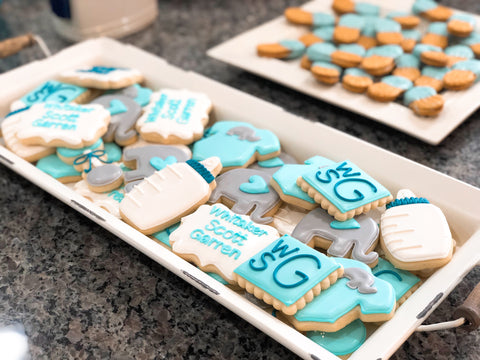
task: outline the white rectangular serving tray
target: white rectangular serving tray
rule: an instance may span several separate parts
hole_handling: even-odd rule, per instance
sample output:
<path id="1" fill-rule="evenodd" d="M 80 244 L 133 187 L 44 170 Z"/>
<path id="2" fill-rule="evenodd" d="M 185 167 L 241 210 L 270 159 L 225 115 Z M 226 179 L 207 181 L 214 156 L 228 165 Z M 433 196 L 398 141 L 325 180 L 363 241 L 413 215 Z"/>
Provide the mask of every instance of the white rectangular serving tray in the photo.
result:
<path id="1" fill-rule="evenodd" d="M 256 46 L 261 43 L 272 43 L 285 39 L 296 39 L 309 31 L 306 26 L 297 26 L 287 22 L 282 13 L 280 17 L 243 33 L 209 50 L 207 54 L 212 57 L 319 99 L 372 119 L 399 130 L 430 144 L 437 145 L 474 112 L 480 105 L 478 94 L 480 90 L 480 82 L 469 89 L 464 91 L 448 91 L 443 93 L 445 101 L 444 108 L 439 116 L 431 119 L 417 116 L 408 108 L 396 102 L 380 103 L 373 100 L 364 94 L 354 94 L 344 89 L 340 83 L 333 86 L 322 85 L 312 76 L 310 72 L 300 67 L 300 60 L 282 60 L 259 57 L 256 52 Z M 414 0 L 366 0 L 367 2 L 381 6 L 383 15 L 394 10 L 410 10 Z M 306 3 L 303 8 L 310 11 L 319 11 L 333 13 L 331 6 L 331 0 L 318 0 Z M 480 16 L 471 13 L 475 18 L 480 24 Z"/>
<path id="2" fill-rule="evenodd" d="M 379 327 L 353 355 L 350 359 L 385 359 L 392 355 L 396 350 L 480 260 L 480 189 L 474 187 L 321 124 L 311 122 L 286 112 L 281 108 L 194 73 L 185 71 L 170 65 L 163 59 L 130 45 L 124 45 L 111 39 L 98 39 L 84 42 L 66 49 L 47 59 L 34 62 L 11 71 L 0 76 L 0 116 L 8 113 L 9 104 L 42 82 L 56 77 L 61 71 L 85 65 L 97 64 L 138 68 L 145 75 L 147 86 L 154 89 L 169 87 L 174 88 L 185 88 L 206 93 L 214 104 L 213 118 L 217 121 L 226 120 L 247 121 L 258 127 L 270 129 L 278 135 L 285 151 L 302 160 L 317 154 L 336 160 L 350 159 L 367 171 L 393 193 L 402 188 L 410 188 L 442 208 L 446 215 L 458 247 L 450 263 L 439 270 L 424 283 L 399 309 L 393 318 Z M 243 318 L 303 358 L 313 360 L 339 359 L 298 332 L 261 309 L 120 220 L 111 215 L 0 145 L 0 162 L 108 230 Z M 296 137 L 291 136 L 291 127 L 296 129 Z"/>

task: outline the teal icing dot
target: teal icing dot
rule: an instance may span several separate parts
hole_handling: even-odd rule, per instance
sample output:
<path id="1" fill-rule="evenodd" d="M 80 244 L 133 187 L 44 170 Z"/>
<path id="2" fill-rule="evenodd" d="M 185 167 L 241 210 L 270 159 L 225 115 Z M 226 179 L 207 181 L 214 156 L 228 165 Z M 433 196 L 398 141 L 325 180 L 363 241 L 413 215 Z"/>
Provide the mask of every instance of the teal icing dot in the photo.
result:
<path id="1" fill-rule="evenodd" d="M 480 33 L 472 33 L 471 35 L 461 41 L 461 43 L 469 46 L 471 45 L 475 45 L 480 43 Z"/>
<path id="2" fill-rule="evenodd" d="M 243 192 L 250 194 L 258 194 L 269 193 L 270 191 L 268 185 L 262 176 L 258 175 L 254 175 L 249 178 L 248 182 L 240 184 L 239 190 Z"/>
<path id="3" fill-rule="evenodd" d="M 477 76 L 476 81 L 478 81 L 480 77 L 480 60 L 466 60 L 458 62 L 452 66 L 452 69 L 461 70 L 466 70 L 471 71 Z"/>
<path id="4" fill-rule="evenodd" d="M 108 161 L 111 162 L 118 162 L 121 160 L 122 156 L 122 149 L 115 143 L 105 143 L 104 145 L 104 149 L 107 156 Z"/>
<path id="5" fill-rule="evenodd" d="M 123 102 L 117 99 L 115 99 L 110 101 L 110 106 L 107 110 L 109 111 L 112 116 L 115 115 L 127 112 L 128 108 L 125 106 Z"/>
<path id="6" fill-rule="evenodd" d="M 333 15 L 321 12 L 316 12 L 312 14 L 313 20 L 313 24 L 311 24 L 315 27 L 334 26 L 335 24 L 335 18 Z"/>
<path id="7" fill-rule="evenodd" d="M 412 12 L 416 14 L 420 14 L 429 10 L 435 9 L 438 6 L 436 2 L 432 0 L 416 0 L 412 7 Z"/>
<path id="8" fill-rule="evenodd" d="M 433 52 L 442 52 L 442 49 L 439 47 L 433 45 L 427 44 L 416 44 L 412 52 L 415 56 L 420 57 L 423 52 L 428 52 L 426 51 Z"/>
<path id="9" fill-rule="evenodd" d="M 413 29 L 405 29 L 407 30 L 402 30 L 402 34 L 405 40 L 406 39 L 412 39 L 416 41 L 419 41 L 421 37 L 421 33 L 417 30 Z"/>
<path id="10" fill-rule="evenodd" d="M 405 78 L 401 76 L 390 75 L 382 78 L 381 81 L 382 82 L 399 89 L 406 90 L 410 89 L 413 85 L 413 84 L 410 80 Z"/>
<path id="11" fill-rule="evenodd" d="M 338 47 L 338 50 L 353 54 L 363 57 L 365 54 L 366 50 L 361 45 L 355 44 L 343 44 Z"/>
<path id="12" fill-rule="evenodd" d="M 436 95 L 436 91 L 431 87 L 427 86 L 415 86 L 417 87 L 413 87 L 405 92 L 403 97 L 403 101 L 406 106 L 408 106 L 413 102 L 422 99 L 428 98 L 428 97 Z"/>
<path id="13" fill-rule="evenodd" d="M 324 68 L 337 70 L 339 73 L 340 74 L 342 70 L 342 68 L 341 67 L 334 64 L 327 62 L 317 61 L 312 64 L 312 68 L 316 67 L 320 67 Z"/>
<path id="14" fill-rule="evenodd" d="M 362 29 L 361 33 L 363 36 L 370 37 L 375 37 L 376 33 L 375 25 L 376 23 L 380 18 L 376 16 L 364 16 L 365 25 Z"/>
<path id="15" fill-rule="evenodd" d="M 316 29 L 313 32 L 314 35 L 320 38 L 326 42 L 334 40 L 333 39 L 333 35 L 335 28 L 334 26 L 327 26 L 329 27 L 324 27 Z"/>
<path id="16" fill-rule="evenodd" d="M 472 16 L 465 14 L 456 13 L 449 18 L 449 21 L 454 20 L 465 22 L 473 26 L 475 26 L 475 20 Z"/>
<path id="17" fill-rule="evenodd" d="M 285 40 L 280 40 L 279 44 L 290 50 L 290 54 L 285 58 L 288 59 L 294 59 L 299 57 L 303 55 L 306 49 L 306 47 L 301 41 L 297 40 L 291 40 L 287 39 Z"/>
<path id="18" fill-rule="evenodd" d="M 442 80 L 445 74 L 451 70 L 447 67 L 443 67 L 425 66 L 422 70 L 422 76 L 425 76 L 439 80 Z"/>
<path id="19" fill-rule="evenodd" d="M 357 68 L 349 68 L 345 70 L 344 75 L 348 75 L 360 77 L 367 77 L 373 79 L 373 77 L 369 74 L 364 71 L 364 70 Z"/>
<path id="20" fill-rule="evenodd" d="M 373 16 L 378 16 L 380 12 L 380 7 L 376 5 L 368 3 L 362 2 L 358 2 L 356 3 L 355 4 L 355 12 L 360 15 Z"/>
<path id="21" fill-rule="evenodd" d="M 362 16 L 354 14 L 347 14 L 342 16 L 341 15 L 338 25 L 350 28 L 353 28 L 361 30 L 364 26 L 365 24 L 365 20 Z"/>
<path id="22" fill-rule="evenodd" d="M 390 19 L 385 18 L 381 18 L 376 21 L 375 25 L 375 29 L 377 33 L 390 32 L 401 32 L 401 25 L 395 21 Z"/>
<path id="23" fill-rule="evenodd" d="M 323 43 L 316 43 L 307 48 L 306 54 L 309 60 L 313 62 L 319 61 L 326 62 L 330 62 L 331 58 L 330 56 L 336 49 L 335 45 L 334 45 L 330 43 L 327 42 Z"/>
<path id="24" fill-rule="evenodd" d="M 459 44 L 447 47 L 444 52 L 448 55 L 451 56 L 458 57 L 466 59 L 472 59 L 475 57 L 474 53 L 471 49 L 471 48 L 465 45 Z"/>
<path id="25" fill-rule="evenodd" d="M 403 49 L 398 45 L 382 45 L 384 46 L 379 46 L 369 49 L 366 53 L 366 57 L 368 57 L 374 55 L 386 57 L 390 57 L 395 59 L 401 55 L 403 54 Z"/>
<path id="26" fill-rule="evenodd" d="M 448 36 L 447 28 L 447 24 L 444 22 L 433 22 L 428 26 L 427 33 L 431 33 L 443 36 Z"/>
<path id="27" fill-rule="evenodd" d="M 415 55 L 411 54 L 404 54 L 400 56 L 395 60 L 397 68 L 419 68 L 420 66 L 420 61 Z"/>

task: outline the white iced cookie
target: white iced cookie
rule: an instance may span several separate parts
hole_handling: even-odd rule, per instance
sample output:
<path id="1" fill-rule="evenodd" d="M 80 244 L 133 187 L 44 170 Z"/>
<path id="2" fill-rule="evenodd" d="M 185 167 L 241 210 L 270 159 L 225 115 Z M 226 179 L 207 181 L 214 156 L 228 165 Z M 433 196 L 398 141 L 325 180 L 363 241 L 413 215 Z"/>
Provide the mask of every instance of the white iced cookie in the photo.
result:
<path id="1" fill-rule="evenodd" d="M 254 223 L 248 215 L 238 215 L 222 204 L 213 205 L 202 205 L 192 214 L 182 218 L 179 228 L 170 235 L 170 242 L 174 253 L 198 266 L 204 271 L 216 273 L 231 284 L 235 283 L 233 275 L 233 270 L 279 237 L 278 232 L 271 226 Z"/>
<path id="2" fill-rule="evenodd" d="M 86 198 L 91 201 L 96 205 L 104 209 L 116 217 L 120 218 L 119 206 L 124 197 L 124 192 L 123 187 L 121 187 L 111 191 L 102 193 L 98 193 L 91 191 L 86 181 L 82 180 L 74 184 L 73 189 L 75 191 Z"/>
<path id="3" fill-rule="evenodd" d="M 423 198 L 417 198 L 414 193 L 409 190 L 400 190 L 397 195 L 397 199 L 387 205 L 387 209 L 381 218 L 381 245 L 387 259 L 397 268 L 408 270 L 417 270 L 434 269 L 442 266 L 450 261 L 454 247 L 454 242 L 446 218 L 440 209 Z"/>
<path id="4" fill-rule="evenodd" d="M 16 136 L 23 144 L 75 148 L 81 148 L 94 144 L 107 130 L 110 119 L 110 112 L 100 105 L 87 105 L 65 104 L 48 102 L 34 105 L 30 108 L 19 113 L 20 121 Z"/>
<path id="5" fill-rule="evenodd" d="M 166 144 L 189 144 L 199 139 L 203 136 L 204 128 L 208 122 L 209 117 L 209 113 L 212 107 L 211 101 L 205 94 L 193 92 L 185 90 L 177 90 L 165 89 L 151 95 L 150 103 L 145 109 L 144 113 L 137 122 L 137 130 L 145 140 L 152 142 Z"/>
<path id="6" fill-rule="evenodd" d="M 207 201 L 216 185 L 215 177 L 222 169 L 220 158 L 212 157 L 202 161 L 188 160 L 187 162 L 170 164 L 146 178 L 132 189 L 125 197 L 120 206 L 120 211 L 122 219 L 141 232 L 148 235 L 164 229 L 176 223 L 183 217 L 191 213 Z"/>
<path id="7" fill-rule="evenodd" d="M 140 71 L 136 69 L 101 66 L 89 66 L 63 72 L 59 77 L 60 80 L 69 83 L 84 87 L 100 89 L 120 89 L 143 81 L 143 76 Z"/>

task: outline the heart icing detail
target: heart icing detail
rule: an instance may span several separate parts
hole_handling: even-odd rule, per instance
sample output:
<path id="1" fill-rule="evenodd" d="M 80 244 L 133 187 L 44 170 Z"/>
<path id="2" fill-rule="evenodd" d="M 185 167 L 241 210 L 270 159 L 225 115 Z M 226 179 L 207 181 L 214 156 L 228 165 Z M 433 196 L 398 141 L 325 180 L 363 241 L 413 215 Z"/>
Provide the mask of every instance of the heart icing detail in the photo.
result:
<path id="1" fill-rule="evenodd" d="M 258 194 L 267 193 L 270 191 L 268 186 L 264 179 L 260 176 L 258 175 L 254 175 L 249 178 L 249 182 L 247 183 L 242 183 L 239 188 L 243 192 L 251 194 Z"/>
<path id="2" fill-rule="evenodd" d="M 108 109 L 108 110 L 112 116 L 118 114 L 123 113 L 128 111 L 127 107 L 124 104 L 124 103 L 119 100 L 118 100 L 115 99 L 110 102 L 110 106 Z"/>
<path id="3" fill-rule="evenodd" d="M 150 160 L 150 165 L 154 167 L 157 170 L 161 170 L 167 166 L 172 164 L 177 163 L 177 159 L 173 156 L 168 156 L 167 158 L 163 159 L 159 157 L 152 157 Z"/>

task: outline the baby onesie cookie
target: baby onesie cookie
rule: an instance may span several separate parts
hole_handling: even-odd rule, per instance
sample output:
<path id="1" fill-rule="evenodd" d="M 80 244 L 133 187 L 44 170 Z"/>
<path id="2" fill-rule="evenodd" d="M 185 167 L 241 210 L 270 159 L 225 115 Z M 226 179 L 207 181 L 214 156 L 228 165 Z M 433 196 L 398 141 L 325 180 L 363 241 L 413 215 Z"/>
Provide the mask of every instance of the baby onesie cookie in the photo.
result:
<path id="1" fill-rule="evenodd" d="M 480 34 L 478 33 L 472 33 L 471 35 L 466 38 L 462 40 L 462 44 L 469 46 L 475 54 L 475 56 L 479 57 L 480 55 Z"/>
<path id="2" fill-rule="evenodd" d="M 413 82 L 406 78 L 401 76 L 390 75 L 382 78 L 381 81 L 373 84 L 369 87 L 367 93 L 369 97 L 377 101 L 386 102 L 394 101 L 397 98 L 407 90 L 413 86 Z"/>
<path id="3" fill-rule="evenodd" d="M 272 175 L 282 167 L 286 164 L 298 164 L 297 160 L 289 154 L 282 152 L 279 156 L 268 160 L 257 162 L 252 164 L 247 168 L 251 169 L 260 170 L 268 173 Z"/>
<path id="4" fill-rule="evenodd" d="M 425 34 L 422 38 L 421 41 L 422 44 L 426 44 L 433 45 L 439 47 L 443 49 L 448 46 L 448 39 L 447 24 L 444 22 L 434 22 L 429 25 Z"/>
<path id="5" fill-rule="evenodd" d="M 372 267 L 376 265 L 378 258 L 378 254 L 373 251 L 378 241 L 379 231 L 377 223 L 369 217 L 362 214 L 355 218 L 343 222 L 335 221 L 324 209 L 318 208 L 308 213 L 297 225 L 291 235 L 298 240 L 308 245 L 326 250 L 330 256 L 339 257 L 350 257 Z"/>
<path id="6" fill-rule="evenodd" d="M 424 44 L 417 44 L 414 48 L 412 52 L 415 56 L 419 57 L 422 62 L 428 65 L 439 67 L 443 67 L 447 65 L 448 61 L 448 56 L 444 53 L 440 47 L 432 45 Z"/>
<path id="7" fill-rule="evenodd" d="M 182 150 L 176 147 L 167 145 L 150 145 L 136 148 L 128 148 L 124 149 L 124 154 L 123 158 L 124 164 L 133 170 L 125 174 L 125 191 L 128 193 L 136 185 L 148 177 L 154 174 L 155 171 L 161 170 L 168 165 L 179 162 L 184 162 L 191 158 L 189 155 Z"/>
<path id="8" fill-rule="evenodd" d="M 420 41 L 421 35 L 419 31 L 414 29 L 410 29 L 412 30 L 402 30 L 402 34 L 403 38 L 402 42 L 400 44 L 404 52 L 408 53 L 412 52 L 416 44 Z"/>
<path id="9" fill-rule="evenodd" d="M 270 224 L 273 220 L 272 216 L 276 213 L 282 202 L 278 194 L 269 184 L 272 176 L 268 173 L 258 170 L 241 168 L 229 171 L 217 177 L 216 181 L 217 185 L 210 196 L 209 203 L 215 203 L 220 202 L 224 204 L 237 214 L 245 215 L 249 215 L 252 220 L 260 224 Z"/>
<path id="10" fill-rule="evenodd" d="M 295 59 L 300 57 L 304 54 L 306 50 L 306 46 L 303 42 L 299 40 L 286 39 L 280 41 L 277 43 L 266 43 L 257 45 L 257 54 L 262 57 L 266 57 L 282 59 Z"/>
<path id="11" fill-rule="evenodd" d="M 302 219 L 306 215 L 308 211 L 302 208 L 289 204 L 282 204 L 273 217 L 273 222 L 272 226 L 276 228 L 281 235 L 285 235 L 286 234 L 291 235 L 296 226 Z"/>
<path id="12" fill-rule="evenodd" d="M 288 7 L 284 12 L 286 19 L 290 22 L 295 24 L 306 25 L 317 27 L 334 26 L 336 21 L 334 16 L 330 14 L 322 12 L 310 12 L 298 7 Z"/>
<path id="13" fill-rule="evenodd" d="M 213 157 L 200 162 L 189 160 L 184 163 L 176 163 L 168 165 L 145 179 L 126 194 L 120 205 L 120 213 L 123 220 L 141 232 L 147 235 L 160 231 L 176 223 L 183 217 L 191 213 L 207 201 L 216 185 L 215 177 L 221 170 L 220 158 Z"/>
<path id="14" fill-rule="evenodd" d="M 214 124 L 207 132 L 204 137 L 193 145 L 193 159 L 200 161 L 212 156 L 218 156 L 223 166 L 223 173 L 234 168 L 246 167 L 256 161 L 264 161 L 275 157 L 280 154 L 280 142 L 274 133 L 268 130 L 255 128 L 253 125 L 243 122 L 229 121 L 222 121 Z"/>
<path id="15" fill-rule="evenodd" d="M 469 60 L 474 59 L 475 55 L 471 48 L 465 45 L 459 44 L 455 45 L 453 45 L 446 48 L 444 52 L 448 57 L 448 62 L 447 66 L 451 67 L 452 66 L 456 63 L 460 61 Z"/>
<path id="16" fill-rule="evenodd" d="M 424 66 L 422 70 L 421 75 L 418 79 L 415 80 L 415 86 L 429 86 L 433 88 L 436 92 L 440 92 L 443 88 L 443 79 L 446 73 L 447 73 L 451 70 L 447 67 Z"/>
<path id="17" fill-rule="evenodd" d="M 400 44 L 403 39 L 403 36 L 401 32 L 401 25 L 397 22 L 393 20 L 386 18 L 380 18 L 375 22 L 376 38 L 378 43 L 381 45 L 397 44 L 396 45 Z"/>
<path id="18" fill-rule="evenodd" d="M 309 170 L 315 170 L 319 168 L 333 164 L 334 162 L 326 158 L 319 156 L 315 156 L 308 159 L 302 164 L 286 164 L 276 172 L 273 175 L 270 183 L 284 202 L 309 210 L 312 210 L 318 206 L 312 198 L 297 185 L 297 178 Z"/>
<path id="19" fill-rule="evenodd" d="M 37 163 L 36 167 L 54 178 L 64 184 L 68 183 L 77 182 L 82 179 L 82 173 L 76 170 L 73 165 L 69 165 L 65 163 L 55 154 L 52 154 L 40 159 Z"/>
<path id="20" fill-rule="evenodd" d="M 143 87 L 138 84 L 133 84 L 116 92 L 116 94 L 128 96 L 129 97 L 136 101 L 139 105 L 143 107 L 149 104 L 151 95 L 152 95 L 153 91 L 147 87 Z"/>
<path id="21" fill-rule="evenodd" d="M 418 14 L 424 17 L 433 22 L 438 21 L 446 21 L 452 16 L 453 12 L 450 8 L 438 4 L 433 0 L 416 0 L 412 7 L 412 11 L 414 14 Z"/>
<path id="22" fill-rule="evenodd" d="M 372 75 L 377 76 L 382 76 L 391 72 L 395 66 L 395 59 L 404 53 L 402 49 L 399 45 L 385 45 L 376 47 L 367 50 L 366 54 L 360 66 L 367 72 Z"/>
<path id="23" fill-rule="evenodd" d="M 393 71 L 393 75 L 397 76 L 401 76 L 413 82 L 414 81 L 421 76 L 420 67 L 420 61 L 415 55 L 411 54 L 403 54 L 397 58 L 395 62 L 396 66 L 395 70 Z"/>
<path id="24" fill-rule="evenodd" d="M 171 144 L 189 144 L 199 139 L 203 136 L 204 128 L 208 122 L 212 104 L 210 100 L 205 94 L 193 92 L 186 90 L 179 90 L 165 89 L 152 95 L 150 104 L 146 107 L 144 112 L 137 122 L 137 130 L 145 140 L 156 143 Z"/>
<path id="25" fill-rule="evenodd" d="M 444 102 L 445 102 L 442 96 L 435 91 L 432 87 L 428 86 L 415 86 L 405 92 L 403 100 L 404 104 L 412 109 L 417 115 L 430 117 L 431 116 L 435 116 L 439 114 L 443 108 Z"/>
<path id="26" fill-rule="evenodd" d="M 471 59 L 473 60 L 468 60 L 460 61 L 454 64 L 449 72 L 445 74 L 443 81 L 444 83 L 444 87 L 450 90 L 463 90 L 468 88 L 474 84 L 480 77 L 480 60 Z"/>
<path id="27" fill-rule="evenodd" d="M 315 29 L 310 33 L 305 34 L 300 36 L 298 40 L 302 42 L 307 48 L 312 45 L 316 43 L 323 42 L 329 42 L 333 41 L 333 35 L 335 27 L 333 26 L 325 26 L 327 27 L 322 27 Z"/>
<path id="28" fill-rule="evenodd" d="M 125 146 L 134 143 L 137 139 L 137 133 L 135 130 L 135 125 L 142 112 L 141 106 L 134 100 L 127 96 L 114 94 L 110 95 L 103 95 L 95 99 L 91 104 L 100 104 L 111 113 L 111 119 L 107 131 L 103 136 L 103 140 L 106 142 L 111 142 L 115 141 L 118 145 Z"/>
<path id="29" fill-rule="evenodd" d="M 324 84 L 329 85 L 333 85 L 339 82 L 342 73 L 342 69 L 340 66 L 327 62 L 317 61 L 312 64 L 311 71 L 316 80 Z"/>
<path id="30" fill-rule="evenodd" d="M 82 180 L 74 184 L 74 191 L 75 191 L 92 202 L 96 205 L 102 208 L 114 216 L 120 218 L 119 208 L 120 204 L 124 197 L 124 191 L 122 187 L 117 188 L 111 191 L 102 193 L 92 192 L 85 180 Z"/>
<path id="31" fill-rule="evenodd" d="M 365 26 L 365 20 L 362 16 L 354 14 L 347 14 L 341 16 L 339 20 L 338 24 L 335 28 L 333 36 L 334 41 L 338 43 L 354 43 L 359 39 L 362 28 Z"/>
<path id="32" fill-rule="evenodd" d="M 343 270 L 342 266 L 332 259 L 309 247 L 288 235 L 285 235 L 261 250 L 234 270 L 234 278 L 240 286 L 268 304 L 288 315 L 292 315 L 303 308 L 323 291 L 336 282 L 338 278 L 342 276 Z"/>
<path id="33" fill-rule="evenodd" d="M 421 280 L 416 276 L 406 270 L 402 270 L 395 267 L 389 262 L 379 257 L 378 263 L 372 270 L 373 275 L 390 283 L 394 289 L 397 303 L 397 307 L 404 303 L 413 292 L 420 286 Z"/>
<path id="34" fill-rule="evenodd" d="M 346 89 L 352 92 L 357 93 L 364 93 L 373 82 L 373 77 L 361 69 L 357 68 L 350 68 L 345 70 L 342 79 L 342 86 Z"/>
<path id="35" fill-rule="evenodd" d="M 381 219 L 381 245 L 387 259 L 396 267 L 400 269 L 413 270 L 435 269 L 444 265 L 450 261 L 453 252 L 454 244 L 447 221 L 444 215 L 440 209 L 423 198 L 418 198 L 409 190 L 400 190 L 395 201 L 387 205 L 387 209 Z"/>
<path id="36" fill-rule="evenodd" d="M 451 16 L 448 20 L 447 25 L 447 29 L 449 33 L 455 36 L 462 37 L 466 37 L 470 35 L 473 31 L 475 27 L 475 18 L 469 15 L 457 13 Z"/>
<path id="37" fill-rule="evenodd" d="M 47 102 L 33 105 L 33 106 L 19 114 L 20 118 L 20 123 L 16 136 L 24 145 L 33 145 L 54 146 L 76 148 L 80 148 L 94 144 L 107 130 L 110 119 L 110 113 L 99 105 L 83 105 L 67 104 Z"/>
<path id="38" fill-rule="evenodd" d="M 73 102 L 81 104 L 87 102 L 92 94 L 88 89 L 74 85 L 68 84 L 53 80 L 48 80 L 40 85 L 36 88 L 25 95 L 20 99 L 12 103 L 10 107 L 11 112 L 25 107 L 29 107 L 35 104 L 49 101 L 61 103 L 66 103 Z"/>
<path id="39" fill-rule="evenodd" d="M 102 193 L 111 191 L 118 188 L 123 184 L 124 178 L 124 174 L 122 168 L 117 164 L 107 164 L 93 168 L 86 173 L 85 180 L 90 190 L 96 193 Z"/>
<path id="40" fill-rule="evenodd" d="M 249 216 L 236 214 L 225 206 L 220 204 L 200 206 L 194 213 L 182 218 L 180 226 L 169 236 L 173 252 L 184 259 L 195 264 L 204 271 L 216 273 L 231 284 L 236 282 L 233 272 L 237 267 L 271 243 L 278 239 L 278 232 L 272 227 L 254 223 Z"/>
<path id="41" fill-rule="evenodd" d="M 62 81 L 80 86 L 101 89 L 120 89 L 143 81 L 143 75 L 137 69 L 100 66 L 93 66 L 89 67 L 84 67 L 73 70 L 66 71 L 60 74 L 59 78 Z"/>
<path id="42" fill-rule="evenodd" d="M 384 204 L 392 200 L 392 196 L 389 191 L 365 172 L 349 160 L 340 163 L 336 163 L 317 169 L 309 170 L 302 174 L 297 180 L 297 184 L 324 209 L 338 221 L 344 221 L 352 218 Z"/>
<path id="43" fill-rule="evenodd" d="M 420 21 L 420 18 L 408 12 L 404 11 L 392 11 L 387 14 L 387 18 L 391 19 L 395 21 L 401 25 L 402 29 L 412 29 L 419 25 Z"/>
<path id="44" fill-rule="evenodd" d="M 338 331 L 357 319 L 367 322 L 374 322 L 387 321 L 393 317 L 396 307 L 396 301 L 394 289 L 388 282 L 372 275 L 372 270 L 366 265 L 353 259 L 332 258 L 344 267 L 344 277 L 340 279 L 328 289 L 324 291 L 311 302 L 292 316 L 285 316 L 288 320 L 298 331 L 324 331 L 333 332 Z"/>

